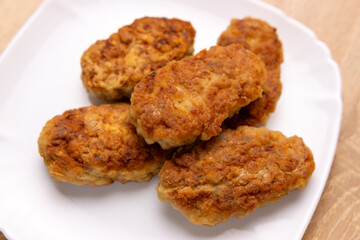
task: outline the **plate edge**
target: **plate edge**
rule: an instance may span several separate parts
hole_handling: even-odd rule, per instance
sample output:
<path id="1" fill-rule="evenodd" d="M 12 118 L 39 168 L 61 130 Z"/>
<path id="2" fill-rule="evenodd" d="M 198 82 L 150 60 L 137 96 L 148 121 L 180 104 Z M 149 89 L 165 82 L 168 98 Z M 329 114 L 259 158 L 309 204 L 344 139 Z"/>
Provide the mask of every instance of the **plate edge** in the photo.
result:
<path id="1" fill-rule="evenodd" d="M 337 62 L 333 58 L 330 50 L 326 43 L 319 39 L 316 33 L 304 24 L 298 20 L 294 18 L 289 16 L 282 10 L 265 2 L 258 0 L 248 0 L 256 4 L 265 7 L 279 14 L 284 16 L 288 19 L 291 24 L 295 25 L 300 28 L 314 40 L 314 44 L 320 47 L 325 54 L 328 62 L 335 69 L 336 89 L 337 92 L 334 98 L 339 108 L 339 113 L 334 121 L 337 130 L 334 137 L 333 141 L 331 142 L 332 150 L 330 154 L 331 162 L 326 165 L 326 176 L 325 181 L 320 184 L 322 190 L 314 197 L 316 204 L 312 207 L 311 211 L 311 215 L 307 218 L 307 224 L 301 229 L 299 239 L 303 237 L 318 205 L 328 179 L 333 163 L 337 149 L 337 145 L 340 133 L 341 128 L 342 116 L 343 112 L 342 89 L 342 80 L 340 70 Z"/>

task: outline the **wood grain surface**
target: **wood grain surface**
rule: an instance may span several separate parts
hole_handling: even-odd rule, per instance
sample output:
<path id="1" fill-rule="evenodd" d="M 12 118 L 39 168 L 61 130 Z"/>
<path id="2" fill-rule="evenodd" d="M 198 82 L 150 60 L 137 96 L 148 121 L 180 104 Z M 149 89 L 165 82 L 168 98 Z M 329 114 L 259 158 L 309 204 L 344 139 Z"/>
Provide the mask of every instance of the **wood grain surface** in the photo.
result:
<path id="1" fill-rule="evenodd" d="M 360 57 L 360 0 L 353 0 L 264 0 L 264 1 L 281 9 L 288 15 L 302 22 L 316 33 L 318 38 L 326 43 L 330 49 L 334 60 L 339 64 L 342 76 L 343 97 L 344 109 L 340 135 L 335 158 L 326 186 L 318 206 L 306 231 L 303 239 L 360 239 L 360 118 L 360 67 L 358 66 Z M 41 2 L 41 0 L 0 0 L 0 53 Z M 6 239 L 0 232 L 0 240 Z"/>

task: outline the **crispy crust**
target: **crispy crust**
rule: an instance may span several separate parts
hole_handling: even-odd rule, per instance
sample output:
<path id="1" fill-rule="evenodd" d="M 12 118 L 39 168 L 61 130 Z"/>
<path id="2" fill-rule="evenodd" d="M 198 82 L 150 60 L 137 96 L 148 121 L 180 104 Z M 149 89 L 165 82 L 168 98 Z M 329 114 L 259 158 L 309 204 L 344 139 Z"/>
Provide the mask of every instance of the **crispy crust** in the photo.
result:
<path id="1" fill-rule="evenodd" d="M 156 142 L 164 149 L 185 145 L 194 142 L 199 136 L 201 140 L 207 140 L 221 132 L 221 125 L 225 119 L 238 112 L 240 108 L 260 97 L 262 93 L 262 86 L 267 77 L 264 63 L 254 54 L 246 50 L 240 45 L 231 45 L 226 47 L 216 46 L 202 51 L 196 55 L 182 60 L 170 63 L 147 77 L 137 84 L 131 99 L 131 116 L 139 134 L 150 144 Z"/>
<path id="2" fill-rule="evenodd" d="M 263 87 L 263 97 L 253 102 L 246 107 L 242 108 L 239 113 L 225 121 L 226 125 L 235 128 L 240 125 L 251 125 L 253 126 L 264 123 L 268 120 L 269 114 L 275 111 L 276 104 L 281 94 L 282 86 L 280 79 L 280 65 L 283 61 L 283 53 L 282 44 L 277 35 L 276 31 L 277 30 L 264 21 L 248 17 L 242 20 L 234 19 L 233 18 L 230 25 L 225 32 L 222 33 L 218 40 L 218 45 L 225 46 L 231 44 L 242 44 L 247 49 L 253 52 L 257 55 L 264 61 L 268 74 L 268 78 Z"/>
<path id="3" fill-rule="evenodd" d="M 173 157 L 172 161 L 166 161 L 159 174 L 158 196 L 161 201 L 169 201 L 172 206 L 183 214 L 191 222 L 195 224 L 215 225 L 227 221 L 231 216 L 242 217 L 252 212 L 257 208 L 277 201 L 294 189 L 304 189 L 314 170 L 315 165 L 311 151 L 304 143 L 302 139 L 296 136 L 288 138 L 281 133 L 263 128 L 257 128 L 245 126 L 241 126 L 234 130 L 226 129 L 218 136 L 207 142 L 199 142 L 192 149 L 178 153 Z"/>
<path id="4" fill-rule="evenodd" d="M 119 29 L 117 33 L 112 34 L 107 40 L 99 40 L 83 53 L 81 60 L 82 74 L 82 80 L 85 87 L 89 93 L 95 96 L 106 100 L 115 101 L 130 97 L 134 87 L 140 80 L 155 70 L 166 65 L 169 61 L 179 59 L 192 54 L 195 34 L 195 31 L 190 23 L 177 19 L 155 18 L 145 17 L 134 21 L 131 25 L 127 25 Z"/>
<path id="5" fill-rule="evenodd" d="M 62 182 L 67 182 L 78 185 L 83 185 L 100 186 L 110 184 L 117 180 L 123 183 L 131 181 L 141 182 L 148 181 L 159 171 L 168 153 L 156 145 L 148 146 L 143 139 L 136 135 L 136 130 L 129 122 L 129 104 L 117 104 L 85 107 L 67 111 L 63 114 L 55 117 L 47 122 L 42 131 L 38 140 L 39 149 L 40 155 L 44 158 L 44 162 L 48 169 L 51 176 L 56 180 Z"/>

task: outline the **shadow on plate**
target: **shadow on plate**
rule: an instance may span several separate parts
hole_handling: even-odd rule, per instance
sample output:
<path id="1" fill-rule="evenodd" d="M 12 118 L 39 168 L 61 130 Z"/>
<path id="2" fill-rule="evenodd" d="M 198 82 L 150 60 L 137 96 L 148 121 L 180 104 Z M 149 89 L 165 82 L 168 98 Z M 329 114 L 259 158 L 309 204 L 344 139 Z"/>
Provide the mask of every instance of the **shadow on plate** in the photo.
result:
<path id="1" fill-rule="evenodd" d="M 174 225 L 179 227 L 179 231 L 185 231 L 189 234 L 195 237 L 206 238 L 210 237 L 219 236 L 227 231 L 236 229 L 240 231 L 255 232 L 255 228 L 259 228 L 264 223 L 271 221 L 276 213 L 282 211 L 290 211 L 286 208 L 296 204 L 302 197 L 301 191 L 295 191 L 278 202 L 274 204 L 270 204 L 267 206 L 257 209 L 252 213 L 242 218 L 238 218 L 232 217 L 227 222 L 219 224 L 213 227 L 206 226 L 202 225 L 195 225 L 191 223 L 178 211 L 173 209 L 169 203 L 163 204 L 163 215 Z"/>
<path id="2" fill-rule="evenodd" d="M 98 106 L 102 104 L 108 104 L 115 103 L 117 102 L 112 102 L 103 100 L 92 96 L 89 94 L 88 93 L 88 98 L 91 104 L 94 105 Z M 126 99 L 122 101 L 120 101 L 118 102 L 122 102 L 130 104 L 130 99 Z"/>
<path id="3" fill-rule="evenodd" d="M 116 181 L 110 185 L 95 187 L 93 187 L 86 185 L 79 186 L 68 183 L 58 182 L 53 179 L 49 174 L 47 167 L 43 164 L 40 164 L 42 160 L 39 159 L 38 162 L 41 169 L 42 174 L 47 177 L 47 181 L 51 182 L 58 191 L 62 194 L 69 197 L 80 198 L 103 198 L 115 194 L 115 195 L 128 194 L 144 190 L 148 188 L 154 188 L 154 186 L 157 182 L 157 177 L 155 176 L 148 182 L 140 182 L 142 183 L 131 182 L 124 184 Z"/>
<path id="4" fill-rule="evenodd" d="M 88 94 L 88 98 L 91 104 L 94 105 L 98 106 L 102 104 L 106 104 L 110 103 L 106 101 L 92 96 L 93 95 Z"/>
<path id="5" fill-rule="evenodd" d="M 140 191 L 150 187 L 153 187 L 151 183 L 154 179 L 149 182 L 135 183 L 137 182 L 131 182 L 124 184 L 117 182 L 112 183 L 114 184 L 104 186 L 96 187 L 86 186 L 88 185 L 80 186 L 74 185 L 67 183 L 63 183 L 57 182 L 52 179 L 51 180 L 55 186 L 60 192 L 66 196 L 73 198 L 103 198 L 113 194 L 119 195 L 125 194 L 129 194 L 133 192 Z"/>

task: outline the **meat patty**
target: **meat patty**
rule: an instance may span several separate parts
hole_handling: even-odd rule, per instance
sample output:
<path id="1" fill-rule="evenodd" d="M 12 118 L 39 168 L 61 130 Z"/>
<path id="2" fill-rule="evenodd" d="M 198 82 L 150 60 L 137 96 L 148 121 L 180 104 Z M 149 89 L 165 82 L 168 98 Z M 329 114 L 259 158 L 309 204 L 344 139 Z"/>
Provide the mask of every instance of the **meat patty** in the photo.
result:
<path id="1" fill-rule="evenodd" d="M 85 185 L 98 186 L 110 184 L 117 180 L 123 183 L 131 181 L 141 182 L 148 181 L 156 174 L 163 164 L 168 153 L 160 148 L 158 145 L 147 145 L 143 139 L 136 134 L 136 130 L 129 122 L 130 117 L 128 103 L 85 107 L 67 111 L 61 115 L 55 117 L 47 122 L 42 131 L 38 140 L 39 149 L 40 155 L 44 158 L 44 162 L 48 169 L 51 176 L 56 180 L 62 182 L 67 182 L 78 185 Z"/>
<path id="2" fill-rule="evenodd" d="M 143 78 L 155 70 L 165 65 L 170 61 L 179 59 L 192 54 L 195 34 L 195 31 L 191 23 L 177 19 L 155 18 L 145 17 L 134 21 L 131 25 L 127 25 L 119 29 L 117 33 L 112 34 L 107 40 L 102 40 L 98 41 L 91 46 L 84 52 L 81 59 L 82 75 L 82 80 L 85 87 L 90 94 L 105 100 L 115 101 L 130 97 L 135 85 Z"/>
<path id="3" fill-rule="evenodd" d="M 194 147 L 176 154 L 171 161 L 166 161 L 159 174 L 159 182 L 157 188 L 159 199 L 164 202 L 169 201 L 172 206 L 183 214 L 191 222 L 195 224 L 215 225 L 227 221 L 231 216 L 242 217 L 252 212 L 257 208 L 278 201 L 292 190 L 305 188 L 309 179 L 314 171 L 315 165 L 311 151 L 304 143 L 302 139 L 296 136 L 288 138 L 278 131 L 271 131 L 265 128 L 257 128 L 245 126 L 240 126 L 236 130 L 226 129 L 220 135 L 207 142 L 199 142 Z"/>
<path id="4" fill-rule="evenodd" d="M 240 125 L 251 125 L 253 126 L 264 123 L 268 120 L 269 114 L 275 111 L 276 104 L 281 94 L 282 86 L 280 79 L 280 65 L 283 61 L 283 53 L 282 44 L 278 37 L 276 31 L 277 30 L 264 21 L 248 17 L 242 20 L 234 19 L 232 20 L 230 25 L 225 32 L 222 33 L 218 40 L 218 45 L 225 46 L 232 44 L 240 44 L 260 57 L 265 64 L 268 74 L 267 80 L 263 86 L 263 96 L 240 110 L 240 112 L 225 122 L 227 126 L 234 128 Z"/>
<path id="5" fill-rule="evenodd" d="M 218 46 L 212 47 L 208 50 L 203 50 L 196 55 L 179 61 L 172 62 L 147 77 L 138 83 L 131 98 L 131 117 L 139 135 L 143 136 L 148 144 L 157 142 L 165 149 L 190 144 L 200 137 L 201 140 L 207 140 L 221 132 L 221 126 L 224 120 L 238 112 L 240 108 L 247 105 L 262 95 L 262 86 L 267 77 L 266 70 L 262 61 L 256 55 L 239 45 L 231 45 L 226 47 Z"/>

